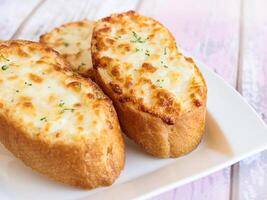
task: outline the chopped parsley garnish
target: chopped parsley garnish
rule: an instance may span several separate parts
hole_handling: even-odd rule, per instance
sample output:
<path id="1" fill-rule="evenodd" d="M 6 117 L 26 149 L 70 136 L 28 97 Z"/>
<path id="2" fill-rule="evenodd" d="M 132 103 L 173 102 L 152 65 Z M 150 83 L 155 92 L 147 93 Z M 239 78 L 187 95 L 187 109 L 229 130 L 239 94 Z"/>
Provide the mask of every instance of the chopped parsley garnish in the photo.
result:
<path id="1" fill-rule="evenodd" d="M 70 46 L 69 45 L 69 43 L 65 42 L 64 45 L 66 47 Z"/>
<path id="2" fill-rule="evenodd" d="M 60 100 L 59 107 L 63 107 L 65 104 L 62 100 L 61 102 Z"/>
<path id="3" fill-rule="evenodd" d="M 78 83 L 77 88 L 80 89 L 82 88 L 82 84 L 80 82 L 76 82 Z"/>
<path id="4" fill-rule="evenodd" d="M 60 113 L 62 114 L 66 111 L 71 111 L 72 113 L 76 110 L 75 109 L 69 108 L 64 108 Z"/>
<path id="5" fill-rule="evenodd" d="M 44 121 L 47 122 L 47 118 L 45 117 L 44 117 L 40 119 L 40 121 Z"/>
<path id="6" fill-rule="evenodd" d="M 78 67 L 77 71 L 78 70 L 79 71 L 82 67 L 86 65 L 86 64 L 82 62 Z"/>
<path id="7" fill-rule="evenodd" d="M 16 89 L 16 93 L 19 93 L 21 91 L 17 90 Z"/>
<path id="8" fill-rule="evenodd" d="M 25 82 L 24 84 L 30 86 L 32 86 L 32 83 Z"/>
<path id="9" fill-rule="evenodd" d="M 137 52 L 141 50 L 138 48 L 135 49 L 136 53 Z"/>
<path id="10" fill-rule="evenodd" d="M 140 36 L 134 31 L 132 31 L 132 32 L 134 39 L 129 42 L 138 43 L 143 43 L 145 42 L 150 38 L 146 37 L 148 38 L 143 38 Z"/>
<path id="11" fill-rule="evenodd" d="M 8 69 L 8 65 L 4 65 L 0 68 L 4 71 Z"/>
<path id="12" fill-rule="evenodd" d="M 163 86 L 159 85 L 165 81 L 162 79 L 157 79 L 156 82 L 159 87 L 162 88 L 162 87 Z"/>
<path id="13" fill-rule="evenodd" d="M 150 56 L 149 50 L 146 50 L 145 53 L 146 56 Z"/>
<path id="14" fill-rule="evenodd" d="M 120 36 L 116 36 L 115 39 L 120 39 L 122 37 Z"/>
<path id="15" fill-rule="evenodd" d="M 157 79 L 156 82 L 163 82 L 165 80 L 161 79 Z"/>
<path id="16" fill-rule="evenodd" d="M 164 55 L 167 55 L 167 48 L 165 46 L 164 51 Z"/>
<path id="17" fill-rule="evenodd" d="M 62 108 L 63 108 L 60 112 L 60 114 L 62 114 L 66 111 L 69 111 L 73 113 L 75 110 L 76 109 L 70 108 L 64 108 L 65 103 L 61 100 L 59 104 L 57 105 Z"/>
<path id="18" fill-rule="evenodd" d="M 168 66 L 163 63 L 165 62 L 161 61 L 161 65 L 162 64 L 164 68 L 168 68 Z"/>
<path id="19" fill-rule="evenodd" d="M 8 59 L 2 55 L 0 55 L 0 59 L 3 59 L 7 61 L 11 61 Z"/>
<path id="20" fill-rule="evenodd" d="M 72 73 L 72 77 L 79 77 L 79 74 L 77 72 L 73 71 Z"/>

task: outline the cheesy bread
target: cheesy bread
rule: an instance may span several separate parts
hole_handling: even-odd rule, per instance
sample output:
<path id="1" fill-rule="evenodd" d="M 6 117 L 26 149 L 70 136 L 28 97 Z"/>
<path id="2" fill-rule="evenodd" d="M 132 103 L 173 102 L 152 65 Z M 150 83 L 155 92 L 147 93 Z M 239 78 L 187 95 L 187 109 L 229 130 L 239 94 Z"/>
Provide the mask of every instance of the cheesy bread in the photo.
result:
<path id="1" fill-rule="evenodd" d="M 176 157 L 186 154 L 196 148 L 200 141 L 204 132 L 206 107 L 206 100 L 207 88 L 204 79 L 196 65 L 192 59 L 184 56 L 176 46 L 175 39 L 165 27 L 154 19 L 140 15 L 132 10 L 124 13 L 111 15 L 96 22 L 93 33 L 92 44 L 92 56 L 93 64 L 96 70 L 96 81 L 104 91 L 113 101 L 115 105 L 123 131 L 132 139 L 146 150 L 150 154 L 160 157 Z"/>
<path id="2" fill-rule="evenodd" d="M 116 113 L 111 101 L 103 93 L 91 80 L 87 80 L 72 72 L 67 62 L 55 51 L 42 44 L 28 41 L 9 41 L 0 43 L 0 140 L 8 150 L 30 167 L 37 171 L 63 183 L 84 188 L 93 188 L 112 184 L 119 175 L 124 165 L 124 144 Z"/>

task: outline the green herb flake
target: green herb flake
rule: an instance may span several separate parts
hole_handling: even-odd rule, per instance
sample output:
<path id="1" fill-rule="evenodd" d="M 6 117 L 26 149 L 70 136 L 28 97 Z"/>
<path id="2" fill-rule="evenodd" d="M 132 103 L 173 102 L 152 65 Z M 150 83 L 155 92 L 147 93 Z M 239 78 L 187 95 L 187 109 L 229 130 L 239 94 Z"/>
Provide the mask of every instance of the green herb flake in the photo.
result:
<path id="1" fill-rule="evenodd" d="M 19 93 L 21 91 L 17 90 L 16 89 L 16 93 Z"/>
<path id="2" fill-rule="evenodd" d="M 140 36 L 134 31 L 132 31 L 132 32 L 134 39 L 132 40 L 130 40 L 130 42 L 135 43 L 142 43 L 146 42 L 149 38 L 148 37 L 146 38 L 145 39 Z"/>
<path id="3" fill-rule="evenodd" d="M 8 69 L 8 65 L 4 65 L 0 68 L 4 71 L 6 71 Z"/>
<path id="4" fill-rule="evenodd" d="M 80 89 L 82 88 L 82 85 L 79 81 L 77 86 L 79 90 Z"/>
<path id="5" fill-rule="evenodd" d="M 159 85 L 165 81 L 162 79 L 158 79 L 156 80 L 157 84 L 158 87 L 163 88 L 161 87 L 163 86 Z"/>
<path id="6" fill-rule="evenodd" d="M 65 104 L 62 100 L 61 102 L 60 100 L 59 107 L 63 107 Z"/>
<path id="7" fill-rule="evenodd" d="M 32 86 L 32 83 L 25 82 L 24 84 L 28 86 Z"/>
<path id="8" fill-rule="evenodd" d="M 120 36 L 116 36 L 115 39 L 120 39 L 122 37 Z"/>
<path id="9" fill-rule="evenodd" d="M 167 48 L 165 46 L 164 51 L 164 55 L 167 55 Z"/>
<path id="10" fill-rule="evenodd" d="M 168 66 L 163 63 L 165 62 L 161 61 L 161 65 L 162 64 L 164 68 L 168 68 Z"/>
<path id="11" fill-rule="evenodd" d="M 86 64 L 82 62 L 78 67 L 77 69 L 79 72 L 81 68 L 86 65 Z"/>
<path id="12" fill-rule="evenodd" d="M 150 56 L 149 50 L 146 50 L 145 53 L 146 56 Z"/>
<path id="13" fill-rule="evenodd" d="M 65 111 L 69 111 L 73 113 L 75 110 L 76 109 L 69 108 L 65 108 L 59 113 L 63 114 Z"/>
<path id="14" fill-rule="evenodd" d="M 80 76 L 77 72 L 73 71 L 72 73 L 72 77 L 76 78 Z"/>
<path id="15" fill-rule="evenodd" d="M 40 117 L 40 121 L 42 121 L 47 122 L 47 118 L 45 117 L 41 118 Z"/>
<path id="16" fill-rule="evenodd" d="M 135 49 L 136 53 L 137 52 L 141 50 L 138 48 Z"/>
<path id="17" fill-rule="evenodd" d="M 11 61 L 2 55 L 0 55 L 0 59 L 2 59 L 6 61 Z"/>
<path id="18" fill-rule="evenodd" d="M 157 79 L 156 82 L 159 83 L 161 83 L 165 81 L 162 79 Z"/>
<path id="19" fill-rule="evenodd" d="M 69 45 L 69 43 L 65 42 L 64 45 L 66 47 L 70 46 Z"/>

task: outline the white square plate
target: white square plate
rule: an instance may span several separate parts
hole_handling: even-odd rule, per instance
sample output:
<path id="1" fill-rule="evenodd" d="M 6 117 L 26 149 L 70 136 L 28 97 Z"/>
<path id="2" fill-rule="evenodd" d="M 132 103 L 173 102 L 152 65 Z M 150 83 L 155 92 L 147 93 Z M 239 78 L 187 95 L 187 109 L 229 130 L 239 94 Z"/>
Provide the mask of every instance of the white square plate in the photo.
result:
<path id="1" fill-rule="evenodd" d="M 207 175 L 232 164 L 244 158 L 267 148 L 267 129 L 265 123 L 259 118 L 255 112 L 242 98 L 239 94 L 217 75 L 202 65 L 204 64 L 198 63 L 208 85 L 207 123 L 205 136 L 197 149 L 188 155 L 175 159 L 157 159 L 146 154 L 130 141 L 126 141 L 127 145 L 127 153 L 126 166 L 120 177 L 113 186 L 88 191 L 62 185 L 51 180 L 34 172 L 13 156 L 0 145 L 0 200 L 28 199 L 48 200 L 61 200 L 118 199 L 128 199 L 137 198 L 144 199 Z"/>

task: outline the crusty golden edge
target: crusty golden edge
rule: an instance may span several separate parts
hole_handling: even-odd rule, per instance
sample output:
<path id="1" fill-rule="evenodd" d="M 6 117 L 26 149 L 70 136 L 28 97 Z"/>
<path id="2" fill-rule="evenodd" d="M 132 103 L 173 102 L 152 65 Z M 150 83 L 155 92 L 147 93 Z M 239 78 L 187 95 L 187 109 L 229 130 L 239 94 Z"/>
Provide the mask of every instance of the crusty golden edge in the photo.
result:
<path id="1" fill-rule="evenodd" d="M 42 46 L 44 50 L 44 52 L 48 53 L 52 53 L 55 54 L 64 66 L 64 68 L 62 68 L 62 70 L 67 71 L 71 71 L 71 67 L 69 63 L 62 57 L 62 55 L 53 49 L 49 47 L 45 44 L 32 41 L 24 40 L 15 40 L 1 41 L 0 39 L 0 51 L 2 47 L 3 48 L 6 48 L 7 46 L 11 47 L 19 45 L 25 45 L 29 44 Z"/>
<path id="2" fill-rule="evenodd" d="M 108 145 L 102 144 L 103 136 L 93 138 L 86 144 L 68 144 L 60 143 L 52 144 L 45 141 L 32 138 L 18 128 L 11 124 L 2 116 L 0 116 L 0 140 L 8 150 L 12 152 L 15 156 L 23 161 L 26 165 L 39 172 L 55 180 L 66 184 L 83 188 L 90 189 L 98 187 L 111 185 L 119 175 L 124 165 L 124 144 L 119 131 L 109 134 L 105 140 L 109 140 L 113 142 Z M 106 152 L 106 155 L 102 154 Z"/>
<path id="3" fill-rule="evenodd" d="M 206 104 L 199 107 L 196 107 L 192 110 L 180 116 L 175 120 L 175 124 L 171 125 L 164 123 L 161 119 L 150 114 L 133 108 L 126 104 L 120 103 L 118 99 L 115 97 L 113 92 L 106 85 L 99 74 L 100 73 L 96 73 L 96 81 L 107 95 L 113 100 L 120 122 L 121 127 L 124 133 L 138 144 L 145 149 L 146 152 L 157 157 L 167 158 L 170 157 L 178 157 L 186 154 L 192 151 L 197 147 L 201 140 L 204 133 L 205 126 Z"/>
<path id="4" fill-rule="evenodd" d="M 117 117 L 115 110 L 111 104 L 109 110 L 114 117 L 111 121 L 113 128 L 105 133 L 97 133 L 93 135 L 86 141 L 70 144 L 62 142 L 52 143 L 48 141 L 35 138 L 24 132 L 15 124 L 8 120 L 5 116 L 0 114 L 0 142 L 11 152 L 18 158 L 22 160 L 26 165 L 39 172 L 53 179 L 66 184 L 83 188 L 90 189 L 98 187 L 111 185 L 119 175 L 124 167 L 125 161 L 125 147 Z M 13 41 L 13 45 L 26 43 L 25 44 L 32 42 L 19 40 L 21 41 Z M 11 42 L 1 42 L 1 45 L 9 45 Z M 48 48 L 47 50 L 54 51 Z"/>

